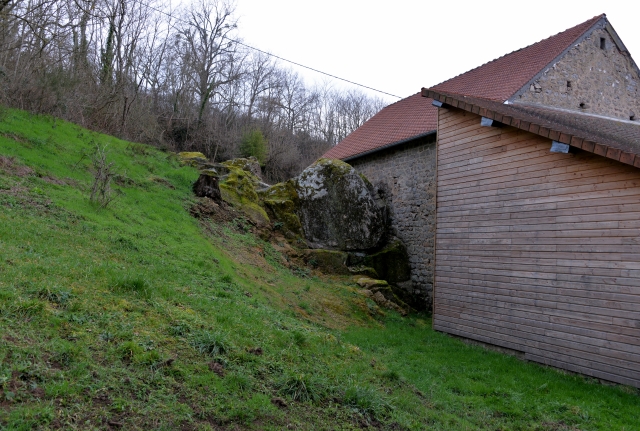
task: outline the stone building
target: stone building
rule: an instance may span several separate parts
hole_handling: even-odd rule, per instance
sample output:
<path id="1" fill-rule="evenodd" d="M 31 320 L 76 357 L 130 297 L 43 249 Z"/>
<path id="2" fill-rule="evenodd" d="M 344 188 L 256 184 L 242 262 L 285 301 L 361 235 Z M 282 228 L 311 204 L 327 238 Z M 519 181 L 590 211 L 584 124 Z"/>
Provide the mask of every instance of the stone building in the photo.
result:
<path id="1" fill-rule="evenodd" d="M 601 15 L 544 40 L 506 55 L 431 88 L 443 94 L 460 95 L 520 106 L 524 109 L 548 108 L 591 118 L 614 118 L 634 124 L 640 114 L 640 99 L 638 95 L 639 71 L 628 51 L 605 16 Z M 391 226 L 394 234 L 406 243 L 411 262 L 412 284 L 406 287 L 426 300 L 426 308 L 431 309 L 435 258 L 434 243 L 436 227 L 436 144 L 437 114 L 430 98 L 413 95 L 385 108 L 323 156 L 345 160 L 368 177 L 389 203 Z M 536 116 L 550 115 L 543 109 L 538 109 Z M 577 121 L 569 114 L 563 121 L 570 123 Z"/>
<path id="2" fill-rule="evenodd" d="M 435 190 L 435 135 L 437 108 L 432 105 L 431 100 L 423 97 L 418 93 L 386 107 L 323 156 L 327 158 L 337 158 L 347 162 L 368 178 L 374 186 L 378 195 L 388 204 L 391 234 L 401 239 L 407 248 L 410 262 L 411 281 L 399 284 L 405 291 L 410 303 L 419 307 L 421 303 L 426 310 L 432 302 L 434 228 Z"/>

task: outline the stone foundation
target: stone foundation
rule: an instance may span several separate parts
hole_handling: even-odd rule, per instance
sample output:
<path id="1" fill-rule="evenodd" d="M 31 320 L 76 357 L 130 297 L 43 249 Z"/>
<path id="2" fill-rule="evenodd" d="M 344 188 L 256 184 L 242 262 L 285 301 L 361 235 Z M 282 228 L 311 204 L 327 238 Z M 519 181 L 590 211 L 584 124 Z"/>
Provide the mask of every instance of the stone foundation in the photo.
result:
<path id="1" fill-rule="evenodd" d="M 392 235 L 402 240 L 406 246 L 409 257 L 411 272 L 411 282 L 401 284 L 407 291 L 407 296 L 414 299 L 410 302 L 424 304 L 424 309 L 431 310 L 433 286 L 433 265 L 435 229 L 435 196 L 436 192 L 435 171 L 435 136 L 415 140 L 408 143 L 351 160 L 347 160 L 354 168 L 366 176 L 374 186 L 378 195 L 386 200 L 389 210 L 389 218 Z"/>

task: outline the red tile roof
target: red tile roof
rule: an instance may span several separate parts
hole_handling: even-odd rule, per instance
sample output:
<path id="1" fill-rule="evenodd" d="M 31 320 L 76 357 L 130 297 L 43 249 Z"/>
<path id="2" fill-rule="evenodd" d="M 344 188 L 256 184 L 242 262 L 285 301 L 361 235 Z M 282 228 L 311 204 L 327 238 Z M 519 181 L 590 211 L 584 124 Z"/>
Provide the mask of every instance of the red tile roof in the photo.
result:
<path id="1" fill-rule="evenodd" d="M 418 93 L 384 108 L 335 146 L 325 153 L 322 157 L 329 158 L 343 159 L 369 152 L 396 143 L 434 131 L 437 127 L 437 108 L 431 105 L 433 100 L 423 97 Z"/>
<path id="2" fill-rule="evenodd" d="M 434 91 L 486 99 L 503 102 L 507 100 L 512 96 L 579 39 L 601 19 L 605 18 L 604 13 L 574 27 L 529 46 L 513 52 L 439 84 L 431 88 Z"/>

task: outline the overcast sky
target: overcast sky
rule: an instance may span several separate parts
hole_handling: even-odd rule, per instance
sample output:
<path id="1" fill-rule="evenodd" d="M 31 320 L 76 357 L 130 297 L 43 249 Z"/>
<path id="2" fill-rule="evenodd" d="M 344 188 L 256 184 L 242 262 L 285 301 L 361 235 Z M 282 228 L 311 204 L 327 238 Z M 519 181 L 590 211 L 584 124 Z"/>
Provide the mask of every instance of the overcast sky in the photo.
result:
<path id="1" fill-rule="evenodd" d="M 514 50 L 524 47 L 581 23 L 604 12 L 636 61 L 640 61 L 639 4 L 629 0 L 583 1 L 565 0 L 526 2 L 514 1 L 476 1 L 388 0 L 380 3 L 360 0 L 327 0 L 317 1 L 285 0 L 236 0 L 240 36 L 246 43 L 286 58 L 395 95 L 406 97 L 419 91 L 421 87 L 434 85 Z M 328 79 L 312 72 L 298 69 L 308 83 Z M 399 99 L 381 95 L 389 104 Z M 335 86 L 348 88 L 336 81 Z"/>

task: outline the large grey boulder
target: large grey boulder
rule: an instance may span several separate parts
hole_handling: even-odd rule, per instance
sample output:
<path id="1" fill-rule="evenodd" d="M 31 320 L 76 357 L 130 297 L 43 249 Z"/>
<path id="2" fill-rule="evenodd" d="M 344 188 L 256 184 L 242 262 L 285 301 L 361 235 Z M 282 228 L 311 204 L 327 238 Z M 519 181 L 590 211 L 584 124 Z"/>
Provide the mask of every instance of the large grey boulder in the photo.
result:
<path id="1" fill-rule="evenodd" d="M 383 211 L 377 205 L 373 195 L 371 184 L 362 177 L 349 164 L 333 159 L 321 159 L 304 170 L 294 181 L 299 200 L 297 211 L 307 242 L 311 248 L 346 250 L 364 250 L 376 247 L 384 234 L 385 228 Z"/>

